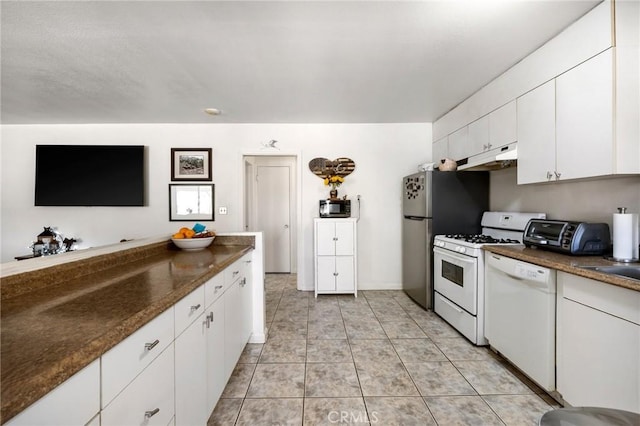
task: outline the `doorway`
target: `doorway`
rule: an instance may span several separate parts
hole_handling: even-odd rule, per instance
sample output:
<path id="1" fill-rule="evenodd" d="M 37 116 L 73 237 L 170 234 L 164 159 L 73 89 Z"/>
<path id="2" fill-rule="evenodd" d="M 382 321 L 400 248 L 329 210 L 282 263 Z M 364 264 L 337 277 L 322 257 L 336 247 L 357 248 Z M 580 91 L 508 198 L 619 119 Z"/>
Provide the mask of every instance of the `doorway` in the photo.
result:
<path id="1" fill-rule="evenodd" d="M 296 207 L 296 174 L 297 158 L 293 156 L 244 156 L 245 196 L 245 231 L 263 231 L 265 266 L 265 273 L 297 273 L 297 255 L 296 240 L 297 236 Z"/>

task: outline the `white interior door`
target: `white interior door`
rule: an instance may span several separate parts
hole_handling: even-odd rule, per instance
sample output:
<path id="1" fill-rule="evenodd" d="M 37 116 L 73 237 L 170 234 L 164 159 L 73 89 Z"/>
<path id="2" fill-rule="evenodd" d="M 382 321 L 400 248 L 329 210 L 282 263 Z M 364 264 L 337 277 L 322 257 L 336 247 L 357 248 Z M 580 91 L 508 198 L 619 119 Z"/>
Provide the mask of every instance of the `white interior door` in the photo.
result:
<path id="1" fill-rule="evenodd" d="M 290 198 L 291 188 L 291 171 L 289 166 L 275 165 L 262 165 L 258 164 L 256 168 L 256 192 L 257 196 L 256 215 L 256 228 L 264 233 L 265 272 L 286 273 L 291 273 L 291 202 Z"/>

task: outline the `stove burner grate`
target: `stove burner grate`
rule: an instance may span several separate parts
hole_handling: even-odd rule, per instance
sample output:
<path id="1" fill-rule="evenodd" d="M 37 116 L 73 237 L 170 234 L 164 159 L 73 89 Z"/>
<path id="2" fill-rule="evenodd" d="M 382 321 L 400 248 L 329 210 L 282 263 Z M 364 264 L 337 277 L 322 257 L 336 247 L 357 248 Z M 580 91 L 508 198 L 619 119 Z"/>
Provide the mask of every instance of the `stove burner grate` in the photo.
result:
<path id="1" fill-rule="evenodd" d="M 445 237 L 457 240 L 462 240 L 469 243 L 478 244 L 520 244 L 520 241 L 514 239 L 496 238 L 487 235 L 479 234 L 449 234 Z"/>

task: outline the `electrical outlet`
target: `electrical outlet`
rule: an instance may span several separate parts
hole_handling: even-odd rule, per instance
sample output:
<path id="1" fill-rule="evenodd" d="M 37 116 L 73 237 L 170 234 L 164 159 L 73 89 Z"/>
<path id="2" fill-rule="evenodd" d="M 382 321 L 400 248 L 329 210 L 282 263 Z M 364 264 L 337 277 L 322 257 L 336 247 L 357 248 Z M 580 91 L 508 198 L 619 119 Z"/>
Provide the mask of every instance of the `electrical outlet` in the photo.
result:
<path id="1" fill-rule="evenodd" d="M 227 207 L 219 207 L 219 214 L 222 215 L 226 215 L 227 213 Z"/>

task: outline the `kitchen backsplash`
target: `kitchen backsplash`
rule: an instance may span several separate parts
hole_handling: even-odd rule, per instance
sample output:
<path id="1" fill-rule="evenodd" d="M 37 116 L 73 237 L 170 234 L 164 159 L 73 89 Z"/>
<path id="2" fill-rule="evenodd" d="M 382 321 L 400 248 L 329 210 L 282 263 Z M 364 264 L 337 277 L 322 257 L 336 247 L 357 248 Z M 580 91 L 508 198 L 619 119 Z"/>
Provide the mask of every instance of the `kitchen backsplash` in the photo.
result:
<path id="1" fill-rule="evenodd" d="M 546 184 L 517 185 L 517 167 L 491 172 L 490 183 L 490 208 L 495 211 L 531 211 L 547 213 L 547 217 L 553 219 L 579 220 L 589 222 L 604 222 L 612 226 L 613 214 L 617 212 L 617 207 L 627 207 L 629 212 L 640 213 L 640 176 L 632 176 L 560 182 L 554 182 Z"/>

